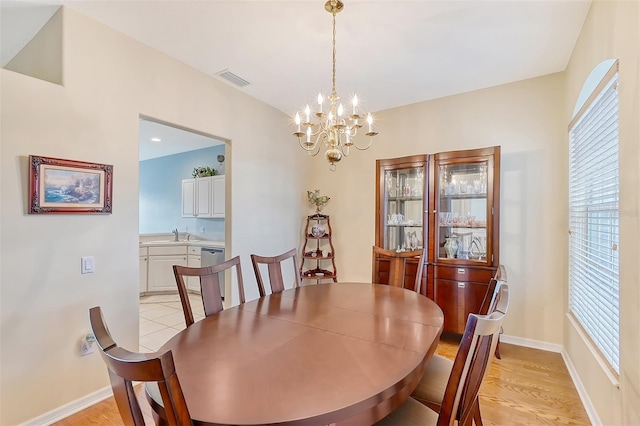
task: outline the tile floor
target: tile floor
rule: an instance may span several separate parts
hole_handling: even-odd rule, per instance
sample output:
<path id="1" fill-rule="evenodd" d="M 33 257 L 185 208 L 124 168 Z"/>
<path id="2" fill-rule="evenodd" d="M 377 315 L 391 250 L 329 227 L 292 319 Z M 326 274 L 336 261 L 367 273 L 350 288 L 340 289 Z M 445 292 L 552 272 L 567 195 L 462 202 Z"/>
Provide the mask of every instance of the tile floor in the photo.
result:
<path id="1" fill-rule="evenodd" d="M 158 350 L 166 341 L 185 328 L 185 322 L 181 304 L 179 300 L 179 295 L 163 295 L 141 296 L 140 301 L 140 327 L 139 352 L 153 352 Z M 204 311 L 200 295 L 190 294 L 191 307 L 196 321 L 204 318 Z"/>

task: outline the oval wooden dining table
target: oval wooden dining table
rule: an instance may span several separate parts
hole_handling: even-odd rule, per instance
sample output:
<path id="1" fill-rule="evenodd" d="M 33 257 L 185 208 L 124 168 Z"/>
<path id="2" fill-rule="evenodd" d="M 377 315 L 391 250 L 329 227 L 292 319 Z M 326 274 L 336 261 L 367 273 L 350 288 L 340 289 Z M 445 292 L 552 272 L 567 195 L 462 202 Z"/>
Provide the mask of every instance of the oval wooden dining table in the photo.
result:
<path id="1" fill-rule="evenodd" d="M 191 416 L 196 424 L 219 425 L 250 425 L 283 424 L 288 425 L 371 424 L 387 415 L 406 400 L 422 376 L 427 361 L 436 349 L 443 326 L 443 313 L 433 301 L 415 292 L 385 285 L 361 283 L 333 283 L 299 287 L 274 294 L 231 308 L 197 322 L 171 338 L 159 351 L 172 350 L 178 376 Z"/>

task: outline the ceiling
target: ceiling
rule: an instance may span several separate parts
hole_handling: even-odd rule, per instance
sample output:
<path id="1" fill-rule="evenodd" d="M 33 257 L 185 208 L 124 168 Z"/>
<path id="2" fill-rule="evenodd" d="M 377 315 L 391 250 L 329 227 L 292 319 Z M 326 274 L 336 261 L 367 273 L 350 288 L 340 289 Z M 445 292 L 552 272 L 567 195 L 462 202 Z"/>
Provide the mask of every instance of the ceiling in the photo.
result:
<path id="1" fill-rule="evenodd" d="M 562 71 L 565 69 L 589 8 L 591 0 L 442 0 L 384 1 L 345 0 L 344 11 L 336 16 L 337 91 L 345 103 L 357 92 L 362 111 L 377 111 Z M 331 88 L 331 14 L 324 11 L 324 0 L 255 1 L 181 0 L 164 1 L 96 0 L 73 1 L 25 0 L 2 0 L 2 19 L 1 32 L 3 65 L 29 40 L 54 12 L 59 4 L 64 4 L 225 83 L 292 116 L 307 104 L 314 105 L 318 93 L 328 94 Z M 222 70 L 228 70 L 251 84 L 240 88 L 216 76 Z"/>
<path id="2" fill-rule="evenodd" d="M 195 132 L 178 128 L 172 126 L 141 118 L 139 124 L 139 160 L 141 161 L 209 147 L 223 144 L 224 142 Z"/>

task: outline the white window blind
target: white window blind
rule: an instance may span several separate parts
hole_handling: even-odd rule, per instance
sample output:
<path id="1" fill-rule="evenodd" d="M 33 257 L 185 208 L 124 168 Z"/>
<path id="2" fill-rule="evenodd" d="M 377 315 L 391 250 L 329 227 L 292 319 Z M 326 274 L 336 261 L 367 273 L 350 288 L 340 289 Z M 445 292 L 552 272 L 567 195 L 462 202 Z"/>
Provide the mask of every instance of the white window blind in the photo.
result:
<path id="1" fill-rule="evenodd" d="M 570 126 L 569 177 L 569 218 L 570 234 L 569 257 L 569 309 L 615 372 L 619 373 L 619 163 L 618 136 L 618 76 L 617 62 L 601 83 Z"/>

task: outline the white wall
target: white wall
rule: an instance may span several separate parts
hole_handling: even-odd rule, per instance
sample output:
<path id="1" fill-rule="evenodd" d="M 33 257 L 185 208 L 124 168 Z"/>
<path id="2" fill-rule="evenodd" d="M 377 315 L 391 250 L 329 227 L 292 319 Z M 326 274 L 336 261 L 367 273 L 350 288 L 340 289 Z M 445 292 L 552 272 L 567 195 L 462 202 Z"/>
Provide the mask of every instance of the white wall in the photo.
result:
<path id="1" fill-rule="evenodd" d="M 640 424 L 640 305 L 640 264 L 639 260 L 640 222 L 640 145 L 640 1 L 596 1 L 592 5 L 566 71 L 566 76 L 564 121 L 568 124 L 581 89 L 593 69 L 602 61 L 615 58 L 620 60 L 619 86 L 620 194 L 620 346 L 621 351 L 619 389 L 608 377 L 573 324 L 568 319 L 564 319 L 564 345 L 573 365 L 576 369 L 602 424 L 608 425 L 631 424 Z"/>
<path id="2" fill-rule="evenodd" d="M 126 348 L 138 349 L 138 122 L 140 114 L 232 141 L 226 160 L 231 218 L 227 224 L 228 254 L 242 256 L 248 300 L 258 296 L 248 254 L 281 252 L 299 244 L 299 229 L 295 226 L 306 213 L 302 203 L 305 186 L 304 162 L 299 162 L 297 145 L 290 143 L 290 119 L 280 112 L 69 9 L 63 8 L 63 87 L 4 69 L 0 71 L 1 107 L 0 175 L 1 207 L 0 264 L 2 347 L 0 424 L 9 425 L 25 421 L 109 385 L 106 370 L 98 354 L 80 357 L 77 350 L 78 340 L 89 328 L 87 316 L 89 306 L 101 305 L 115 339 Z M 113 215 L 27 215 L 27 158 L 29 154 L 114 164 Z M 95 255 L 96 274 L 80 276 L 80 256 Z M 24 49 L 34 55 L 42 53 L 35 49 Z M 47 45 L 37 38 L 33 46 Z"/>
<path id="3" fill-rule="evenodd" d="M 512 296 L 509 316 L 505 321 L 505 334 L 556 344 L 562 343 L 562 328 L 558 326 L 563 313 L 564 300 L 566 224 L 565 182 L 566 178 L 562 108 L 563 74 L 542 77 L 380 112 L 376 116 L 378 135 L 370 150 L 354 153 L 341 163 L 335 173 L 329 172 L 325 163 L 317 164 L 314 171 L 315 186 L 332 199 L 325 209 L 331 215 L 338 270 L 340 280 L 367 281 L 371 280 L 371 247 L 374 243 L 375 217 L 375 159 L 500 145 L 502 154 L 500 262 L 506 265 Z"/>

